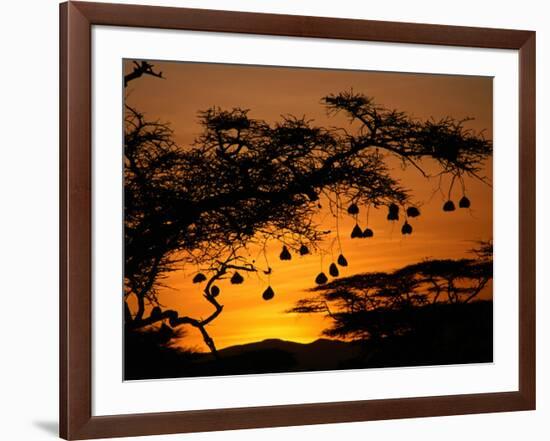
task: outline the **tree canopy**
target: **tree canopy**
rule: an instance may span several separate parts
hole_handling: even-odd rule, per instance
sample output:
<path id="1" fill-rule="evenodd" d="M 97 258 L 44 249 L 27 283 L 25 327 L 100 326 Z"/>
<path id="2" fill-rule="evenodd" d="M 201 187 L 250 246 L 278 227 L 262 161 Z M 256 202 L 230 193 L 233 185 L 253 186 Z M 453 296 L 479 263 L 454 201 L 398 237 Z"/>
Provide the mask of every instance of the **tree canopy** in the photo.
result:
<path id="1" fill-rule="evenodd" d="M 429 259 L 389 272 L 371 272 L 334 280 L 327 284 L 310 289 L 313 295 L 300 300 L 287 312 L 304 314 L 318 313 L 326 315 L 330 320 L 331 325 L 323 331 L 325 336 L 358 339 L 369 339 L 385 337 L 411 331 L 417 310 L 428 305 L 453 304 L 466 304 L 477 298 L 487 284 L 493 277 L 492 242 L 484 242 L 476 249 L 472 251 L 477 257 L 453 260 L 449 259 Z"/>

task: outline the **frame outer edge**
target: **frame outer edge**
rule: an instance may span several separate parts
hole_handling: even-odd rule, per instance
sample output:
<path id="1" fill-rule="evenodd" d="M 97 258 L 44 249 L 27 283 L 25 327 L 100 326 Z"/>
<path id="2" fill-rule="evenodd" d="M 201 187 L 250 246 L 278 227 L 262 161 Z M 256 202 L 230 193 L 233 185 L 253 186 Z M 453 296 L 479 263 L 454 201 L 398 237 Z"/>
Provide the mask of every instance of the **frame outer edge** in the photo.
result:
<path id="1" fill-rule="evenodd" d="M 386 21 L 316 16 L 306 16 L 234 11 L 171 7 L 155 7 L 155 13 L 151 15 L 151 6 L 127 4 L 122 9 L 117 4 L 72 1 L 94 24 L 105 25 L 175 29 L 269 35 L 356 40 L 364 40 L 384 42 L 478 47 L 483 48 L 488 47 L 506 49 L 517 49 L 528 36 L 530 32 L 520 30 L 512 31 L 504 29 Z"/>
<path id="2" fill-rule="evenodd" d="M 523 410 L 535 409 L 535 174 L 535 32 L 370 21 L 231 12 L 70 1 L 60 5 L 60 343 L 60 435 L 67 440 L 128 436 L 300 425 Z M 226 32 L 233 32 L 397 42 L 406 43 L 423 42 L 427 44 L 519 49 L 520 149 L 520 315 L 519 334 L 520 352 L 519 391 L 514 392 L 332 403 L 318 403 L 288 406 L 275 406 L 92 417 L 91 262 L 92 243 L 91 238 L 91 24 L 183 29 Z M 333 35 L 318 26 L 325 23 L 338 25 Z M 354 26 L 347 32 L 346 25 Z"/>
<path id="3" fill-rule="evenodd" d="M 60 376 L 60 435 L 67 440 L 77 439 L 84 426 L 91 420 L 92 398 L 91 380 L 92 368 L 91 311 L 92 307 L 91 286 L 91 87 L 91 31 L 90 20 L 71 2 L 60 5 L 61 44 L 60 49 L 61 75 L 60 102 L 61 122 L 60 128 L 61 154 L 60 166 L 61 220 L 60 244 L 61 248 L 60 281 L 60 325 L 61 362 Z"/>
<path id="4" fill-rule="evenodd" d="M 519 50 L 519 105 L 520 109 L 519 120 L 519 152 L 520 184 L 519 202 L 520 206 L 520 254 L 519 258 L 520 272 L 520 322 L 519 337 L 520 369 L 519 388 L 526 402 L 527 409 L 536 410 L 536 32 L 530 32 L 529 36 Z"/>
<path id="5" fill-rule="evenodd" d="M 59 195 L 60 199 L 59 212 L 59 247 L 60 251 L 59 282 L 60 287 L 59 298 L 59 336 L 60 340 L 59 361 L 59 436 L 67 440 L 68 433 L 67 420 L 68 409 L 67 404 L 67 361 L 68 357 L 67 350 L 67 327 L 66 318 L 68 302 L 66 284 L 66 274 L 65 270 L 67 263 L 66 242 L 67 226 L 66 215 L 67 195 L 66 168 L 67 140 L 66 134 L 67 130 L 67 108 L 66 104 L 67 90 L 67 4 L 63 3 L 59 5 L 59 67 L 60 71 L 59 84 L 59 137 L 60 141 L 59 160 Z"/>

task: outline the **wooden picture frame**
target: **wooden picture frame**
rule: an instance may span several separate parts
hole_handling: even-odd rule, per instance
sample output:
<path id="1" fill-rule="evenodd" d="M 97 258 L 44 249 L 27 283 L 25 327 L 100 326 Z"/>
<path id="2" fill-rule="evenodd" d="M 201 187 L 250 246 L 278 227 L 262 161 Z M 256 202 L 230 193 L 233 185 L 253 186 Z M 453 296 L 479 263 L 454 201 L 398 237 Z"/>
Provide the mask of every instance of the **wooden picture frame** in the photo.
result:
<path id="1" fill-rule="evenodd" d="M 66 439 L 80 439 L 315 424 L 525 410 L 535 410 L 535 32 L 523 31 L 312 17 L 95 3 L 68 2 L 60 5 L 60 221 L 60 436 Z M 306 404 L 107 416 L 92 416 L 92 263 L 91 104 L 91 25 L 105 25 L 335 39 L 507 49 L 519 51 L 519 174 L 520 178 L 519 203 L 519 390 L 511 392 Z"/>

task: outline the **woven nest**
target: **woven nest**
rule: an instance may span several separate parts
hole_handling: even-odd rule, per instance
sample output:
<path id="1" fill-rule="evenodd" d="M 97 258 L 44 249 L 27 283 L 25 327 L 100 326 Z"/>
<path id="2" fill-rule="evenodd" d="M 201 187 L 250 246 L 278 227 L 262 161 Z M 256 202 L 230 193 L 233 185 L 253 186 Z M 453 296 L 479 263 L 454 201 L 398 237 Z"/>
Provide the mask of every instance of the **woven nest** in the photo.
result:
<path id="1" fill-rule="evenodd" d="M 262 298 L 267 301 L 272 299 L 273 298 L 275 294 L 273 290 L 269 285 L 265 290 L 262 295 Z"/>
<path id="2" fill-rule="evenodd" d="M 420 215 L 420 211 L 416 207 L 412 206 L 408 208 L 406 212 L 408 217 L 414 218 Z"/>
<path id="3" fill-rule="evenodd" d="M 350 215 L 357 215 L 359 212 L 359 208 L 356 203 L 352 203 L 348 208 L 347 210 Z"/>
<path id="4" fill-rule="evenodd" d="M 370 238 L 374 236 L 374 233 L 372 229 L 368 228 L 367 228 L 363 231 L 362 236 L 364 238 Z"/>
<path id="5" fill-rule="evenodd" d="M 280 258 L 280 260 L 291 260 L 291 255 L 287 247 L 285 246 L 283 246 L 282 250 L 279 256 Z"/>
<path id="6" fill-rule="evenodd" d="M 471 204 L 469 199 L 465 196 L 463 196 L 459 201 L 459 207 L 462 208 L 469 208 Z"/>
<path id="7" fill-rule="evenodd" d="M 403 225 L 401 231 L 403 235 L 410 235 L 412 232 L 412 226 L 406 221 Z"/>
<path id="8" fill-rule="evenodd" d="M 337 259 L 337 263 L 342 267 L 346 267 L 348 266 L 348 262 L 346 258 L 345 258 L 343 254 L 340 254 Z"/>
<path id="9" fill-rule="evenodd" d="M 390 221 L 397 221 L 399 218 L 399 208 L 395 203 L 391 203 L 388 208 L 388 212 L 387 219 Z"/>
<path id="10" fill-rule="evenodd" d="M 232 276 L 230 280 L 230 283 L 233 284 L 242 284 L 244 280 L 244 279 L 242 276 L 239 272 L 235 272 Z"/>
<path id="11" fill-rule="evenodd" d="M 325 284 L 328 280 L 328 279 L 325 273 L 323 272 L 322 272 L 318 274 L 315 279 L 315 283 L 319 285 Z"/>
<path id="12" fill-rule="evenodd" d="M 356 224 L 353 229 L 350 236 L 352 239 L 355 238 L 361 238 L 362 236 L 362 231 L 358 224 Z"/>
<path id="13" fill-rule="evenodd" d="M 192 280 L 193 283 L 200 283 L 206 280 L 206 276 L 202 273 L 199 273 L 195 275 Z"/>
<path id="14" fill-rule="evenodd" d="M 449 200 L 445 202 L 443 206 L 443 211 L 448 212 L 455 211 L 455 205 L 453 201 Z"/>

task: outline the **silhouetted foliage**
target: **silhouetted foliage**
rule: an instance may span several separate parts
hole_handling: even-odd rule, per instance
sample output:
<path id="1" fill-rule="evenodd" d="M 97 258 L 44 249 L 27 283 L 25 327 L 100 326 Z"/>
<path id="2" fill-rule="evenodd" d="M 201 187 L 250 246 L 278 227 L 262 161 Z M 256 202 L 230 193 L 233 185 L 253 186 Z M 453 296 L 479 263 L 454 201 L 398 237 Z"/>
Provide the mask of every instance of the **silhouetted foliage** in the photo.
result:
<path id="1" fill-rule="evenodd" d="M 200 355 L 188 349 L 182 349 L 171 346 L 170 342 L 175 338 L 181 338 L 184 333 L 180 330 L 174 330 L 163 323 L 159 328 L 142 330 L 128 330 L 125 334 L 124 359 L 124 380 L 132 380 L 175 377 L 185 375 L 193 372 L 192 368 Z"/>
<path id="2" fill-rule="evenodd" d="M 269 240 L 280 241 L 283 245 L 281 260 L 290 260 L 292 250 L 302 255 L 317 251 L 317 243 L 327 234 L 316 225 L 312 218 L 320 208 L 320 196 L 337 201 L 353 215 L 359 213 L 359 205 L 389 208 L 388 220 L 397 220 L 399 210 L 412 203 L 409 190 L 391 175 L 386 162 L 389 157 L 401 158 L 404 167 L 412 166 L 426 176 L 422 161 L 429 160 L 438 165 L 440 174 L 448 174 L 459 179 L 466 175 L 483 179 L 479 174 L 483 161 L 491 155 L 491 142 L 464 127 L 464 122 L 449 118 L 439 121 L 419 121 L 403 113 L 381 107 L 370 97 L 352 91 L 324 97 L 322 101 L 330 113 L 344 113 L 354 122 L 352 134 L 348 129 L 319 127 L 307 119 L 288 116 L 273 124 L 250 117 L 248 110 L 239 108 L 227 110 L 214 107 L 198 113 L 203 132 L 190 147 L 174 144 L 172 131 L 167 124 L 149 121 L 137 110 L 126 105 L 124 158 L 125 168 L 125 297 L 135 296 L 138 310 L 132 314 L 127 305 L 126 322 L 129 329 L 143 328 L 162 321 L 173 327 L 185 324 L 197 327 L 211 351 L 216 355 L 216 347 L 205 327 L 223 311 L 219 291 L 212 291 L 213 283 L 226 278 L 237 284 L 245 281 L 241 273 L 267 271 L 248 259 L 247 249 L 253 245 L 264 247 Z M 193 279 L 197 283 L 205 282 L 201 294 L 213 307 L 213 312 L 203 320 L 180 315 L 176 311 L 164 309 L 146 317 L 146 306 L 164 308 L 158 301 L 157 290 L 168 273 L 186 264 L 200 269 Z M 148 62 L 135 62 L 133 71 L 125 76 L 125 84 L 142 75 L 162 76 Z M 372 232 L 364 233 L 358 226 L 354 237 L 370 237 Z M 317 276 L 316 283 L 326 283 L 327 277 L 323 272 Z M 348 264 L 341 255 L 337 260 L 340 267 Z"/>
<path id="3" fill-rule="evenodd" d="M 478 257 L 474 259 L 432 259 L 413 264 L 391 272 L 377 272 L 361 274 L 335 280 L 323 285 L 310 289 L 315 295 L 300 300 L 289 312 L 296 313 L 320 313 L 326 315 L 332 324 L 322 333 L 329 337 L 356 339 L 377 339 L 414 332 L 417 328 L 419 311 L 423 310 L 422 315 L 426 317 L 425 306 L 436 306 L 438 313 L 442 310 L 440 304 L 458 305 L 468 303 L 475 299 L 492 278 L 492 243 L 480 243 L 480 247 L 474 250 Z"/>

